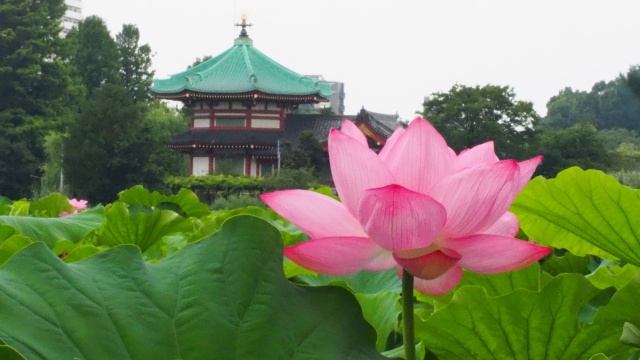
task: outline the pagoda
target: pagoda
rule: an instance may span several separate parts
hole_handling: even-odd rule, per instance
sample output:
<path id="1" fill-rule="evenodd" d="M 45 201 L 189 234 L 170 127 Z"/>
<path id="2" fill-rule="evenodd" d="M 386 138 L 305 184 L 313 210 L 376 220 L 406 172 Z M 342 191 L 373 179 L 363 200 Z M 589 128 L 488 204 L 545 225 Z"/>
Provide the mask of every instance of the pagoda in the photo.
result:
<path id="1" fill-rule="evenodd" d="M 325 102 L 332 93 L 331 84 L 291 71 L 268 57 L 253 46 L 253 41 L 248 37 L 246 18 L 242 17 L 242 24 L 235 24 L 243 29 L 232 47 L 219 55 L 166 79 L 156 79 L 151 89 L 156 98 L 181 101 L 191 112 L 190 129 L 174 138 L 169 146 L 190 156 L 190 175 L 211 175 L 224 166 L 225 170 L 249 176 L 266 176 L 272 174 L 277 168 L 281 154 L 281 144 L 286 141 L 295 145 L 302 131 L 310 130 L 319 141 L 326 143 L 329 128 L 339 128 L 343 119 L 347 118 L 357 123 L 371 140 L 370 144 L 379 147 L 398 125 L 396 115 L 393 122 L 387 115 L 369 113 L 364 110 L 357 116 L 344 116 L 313 114 L 296 114 L 295 110 L 301 105 Z"/>

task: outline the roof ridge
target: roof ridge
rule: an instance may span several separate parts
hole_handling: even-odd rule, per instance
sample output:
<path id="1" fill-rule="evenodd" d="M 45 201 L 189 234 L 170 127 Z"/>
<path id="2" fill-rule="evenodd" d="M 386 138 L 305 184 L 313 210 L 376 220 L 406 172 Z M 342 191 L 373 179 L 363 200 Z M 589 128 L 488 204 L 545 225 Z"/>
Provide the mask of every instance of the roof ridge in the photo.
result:
<path id="1" fill-rule="evenodd" d="M 257 89 L 257 87 L 255 84 L 258 80 L 256 75 L 252 64 L 250 59 L 249 58 L 248 50 L 247 50 L 246 46 L 242 48 L 243 56 L 247 67 L 250 74 L 249 78 L 251 83 L 253 87 Z"/>
<path id="2" fill-rule="evenodd" d="M 217 68 L 220 63 L 221 63 L 233 54 L 236 46 L 234 46 L 221 55 L 215 63 L 201 71 L 199 71 L 192 75 L 184 75 L 188 82 L 193 85 L 193 82 L 191 82 L 191 78 L 197 76 L 199 77 L 201 81 L 207 77 L 211 73 L 213 69 Z"/>

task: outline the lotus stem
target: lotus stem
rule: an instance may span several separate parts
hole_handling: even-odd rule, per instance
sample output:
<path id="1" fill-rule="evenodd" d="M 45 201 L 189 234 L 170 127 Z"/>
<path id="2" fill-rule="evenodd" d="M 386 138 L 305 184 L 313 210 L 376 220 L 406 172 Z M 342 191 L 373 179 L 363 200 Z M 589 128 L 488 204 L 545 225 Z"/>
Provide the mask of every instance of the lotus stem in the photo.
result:
<path id="1" fill-rule="evenodd" d="M 403 341 L 405 353 L 405 360 L 416 360 L 415 344 L 414 323 L 413 298 L 413 287 L 414 279 L 412 275 L 403 269 L 402 280 L 402 313 L 404 328 L 403 337 Z"/>

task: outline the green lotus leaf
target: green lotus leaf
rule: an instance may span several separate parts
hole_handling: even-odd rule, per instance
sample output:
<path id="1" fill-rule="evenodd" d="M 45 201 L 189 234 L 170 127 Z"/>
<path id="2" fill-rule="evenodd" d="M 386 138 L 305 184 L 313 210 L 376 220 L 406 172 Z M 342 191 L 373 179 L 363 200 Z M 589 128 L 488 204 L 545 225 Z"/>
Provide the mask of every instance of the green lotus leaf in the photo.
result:
<path id="1" fill-rule="evenodd" d="M 250 215 L 258 217 L 268 222 L 279 230 L 283 239 L 285 246 L 289 246 L 309 238 L 301 230 L 287 220 L 280 216 L 271 209 L 252 206 L 247 207 L 229 210 L 216 211 L 206 218 L 194 238 L 198 239 L 211 234 L 219 229 L 222 223 L 232 217 L 239 215 Z"/>
<path id="2" fill-rule="evenodd" d="M 138 247 L 124 245 L 112 248 L 73 264 L 65 264 L 41 243 L 32 244 L 9 259 L 0 270 L 0 340 L 15 349 L 27 359 L 62 359 L 85 358 L 124 359 L 385 359 L 375 349 L 375 332 L 364 320 L 357 302 L 351 293 L 340 287 L 302 287 L 286 281 L 282 268 L 282 240 L 277 230 L 264 221 L 251 216 L 240 216 L 228 220 L 217 234 L 189 245 L 173 256 L 154 264 L 144 262 Z"/>
<path id="3" fill-rule="evenodd" d="M 306 269 L 299 265 L 284 257 L 283 263 L 283 267 L 285 275 L 288 279 L 296 277 L 305 276 L 314 276 L 317 274 L 307 269 Z"/>
<path id="4" fill-rule="evenodd" d="M 74 209 L 72 205 L 69 202 L 67 197 L 61 194 L 57 193 L 53 193 L 49 195 L 36 201 L 31 203 L 29 209 L 30 214 L 34 216 L 43 217 L 59 217 L 60 213 L 66 212 L 70 214 L 73 213 Z"/>
<path id="5" fill-rule="evenodd" d="M 638 348 L 640 348 L 640 329 L 634 325 L 626 321 L 623 327 L 623 333 L 620 340 L 624 344 Z"/>
<path id="6" fill-rule="evenodd" d="M 62 258 L 65 263 L 72 263 L 87 258 L 100 252 L 100 249 L 92 245 L 80 245 L 71 250 L 67 255 Z"/>
<path id="7" fill-rule="evenodd" d="M 539 292 L 521 289 L 500 297 L 489 297 L 483 288 L 471 286 L 463 287 L 455 293 L 454 298 L 448 306 L 435 312 L 424 321 L 416 324 L 416 334 L 429 350 L 436 354 L 439 360 L 456 359 L 551 359 L 564 360 L 587 359 L 599 353 L 613 355 L 627 352 L 629 348 L 619 342 L 623 323 L 639 316 L 636 310 L 640 286 L 637 278 L 615 294 L 609 303 L 600 309 L 592 323 L 580 325 L 577 314 L 600 291 L 580 274 L 565 274 L 554 278 Z"/>
<path id="8" fill-rule="evenodd" d="M 593 272 L 585 277 L 595 286 L 600 289 L 605 289 L 609 287 L 615 287 L 616 289 L 620 289 L 627 285 L 631 279 L 632 279 L 638 274 L 640 270 L 638 267 L 628 264 L 622 267 L 608 262 L 604 262 Z"/>
<path id="9" fill-rule="evenodd" d="M 160 209 L 171 210 L 176 212 L 185 217 L 202 217 L 210 214 L 211 212 L 208 206 L 200 201 L 195 193 L 188 189 L 183 188 L 176 195 L 165 195 L 155 191 L 151 192 L 139 184 L 119 193 L 119 200 L 130 205 L 142 207 L 156 207 Z"/>
<path id="10" fill-rule="evenodd" d="M 176 253 L 187 245 L 189 236 L 183 233 L 175 233 L 177 234 L 165 236 L 159 241 L 155 243 L 145 251 L 143 252 L 143 256 L 146 261 L 158 261 L 163 259 Z"/>
<path id="11" fill-rule="evenodd" d="M 382 353 L 385 356 L 392 358 L 399 358 L 406 359 L 405 354 L 404 347 L 402 346 L 395 349 L 389 350 Z M 424 359 L 425 357 L 425 353 L 426 351 L 424 346 L 422 343 L 418 343 L 415 347 L 416 351 L 416 358 L 419 359 Z"/>
<path id="12" fill-rule="evenodd" d="M 17 229 L 12 226 L 1 224 L 0 225 L 0 242 L 1 242 L 15 235 L 19 235 L 20 233 Z"/>
<path id="13" fill-rule="evenodd" d="M 0 345 L 0 359 L 7 360 L 24 360 L 24 357 L 22 356 L 16 351 L 10 347 L 5 345 Z"/>
<path id="14" fill-rule="evenodd" d="M 561 256 L 555 253 L 545 260 L 542 264 L 542 269 L 548 273 L 554 276 L 564 273 L 577 273 L 585 275 L 592 273 L 590 269 L 592 261 L 589 256 L 577 256 L 565 251 Z"/>
<path id="15" fill-rule="evenodd" d="M 34 242 L 31 239 L 21 235 L 15 235 L 6 239 L 0 243 L 0 266 L 5 263 L 8 259 L 16 253 L 29 245 Z"/>
<path id="16" fill-rule="evenodd" d="M 13 201 L 7 197 L 1 196 L 0 197 L 0 215 L 9 215 L 12 207 Z"/>
<path id="17" fill-rule="evenodd" d="M 12 203 L 10 213 L 7 215 L 14 216 L 28 216 L 30 213 L 30 207 L 31 203 L 23 199 L 21 200 L 17 200 Z"/>
<path id="18" fill-rule="evenodd" d="M 441 296 L 431 296 L 416 292 L 415 293 L 416 298 L 421 301 L 432 305 L 435 311 L 445 306 L 452 300 L 456 290 L 466 286 L 479 286 L 484 288 L 488 296 L 499 296 L 508 294 L 518 289 L 525 289 L 537 291 L 549 280 L 547 275 L 541 272 L 539 263 L 535 263 L 527 267 L 516 271 L 488 275 L 484 275 L 471 272 L 465 270 L 462 279 L 453 291 Z"/>
<path id="19" fill-rule="evenodd" d="M 458 287 L 469 286 L 479 286 L 484 288 L 489 296 L 499 296 L 508 294 L 519 289 L 526 289 L 534 291 L 538 291 L 541 286 L 541 272 L 539 263 L 535 263 L 527 267 L 515 271 L 496 274 L 486 275 L 465 271 L 462 279 Z"/>
<path id="20" fill-rule="evenodd" d="M 104 226 L 96 236 L 96 244 L 102 245 L 114 246 L 124 244 L 132 244 L 138 246 L 144 252 L 164 237 L 175 234 L 185 232 L 194 232 L 194 227 L 191 219 L 185 219 L 173 211 L 154 209 L 151 213 L 139 212 L 135 214 L 131 214 L 125 204 L 121 202 L 115 202 L 110 205 L 106 213 L 106 222 Z"/>
<path id="21" fill-rule="evenodd" d="M 375 328 L 377 335 L 376 348 L 381 351 L 385 349 L 387 339 L 390 333 L 398 328 L 398 318 L 402 310 L 400 300 L 401 283 L 394 268 L 387 271 L 370 272 L 362 271 L 350 276 L 311 275 L 299 276 L 298 280 L 313 286 L 334 285 L 345 287 L 354 293 L 359 302 L 366 320 Z"/>
<path id="22" fill-rule="evenodd" d="M 319 274 L 315 276 L 302 276 L 298 279 L 310 285 L 314 286 L 345 284 L 356 293 L 367 294 L 374 294 L 387 291 L 393 291 L 400 294 L 401 288 L 401 282 L 397 274 L 397 270 L 395 268 L 385 271 L 375 271 L 377 272 L 362 271 L 352 275 L 346 276 L 336 276 Z"/>
<path id="23" fill-rule="evenodd" d="M 519 195 L 514 202 L 510 210 L 518 216 L 522 228 L 530 238 L 541 244 L 566 249 L 578 256 L 593 255 L 608 259 L 622 259 L 637 266 L 640 266 L 640 214 L 640 190 L 633 190 L 621 184 L 614 178 L 596 170 L 584 170 L 574 167 L 560 172 L 554 180 L 538 177 L 532 180 Z"/>
<path id="24" fill-rule="evenodd" d="M 105 219 L 105 211 L 102 206 L 76 214 L 57 218 L 41 218 L 26 216 L 0 216 L 0 223 L 11 226 L 18 230 L 21 234 L 30 238 L 34 241 L 44 242 L 48 247 L 53 248 L 59 240 L 67 240 L 76 243 L 80 241 L 97 229 L 101 227 Z"/>
<path id="25" fill-rule="evenodd" d="M 397 292 L 389 291 L 373 294 L 362 294 L 356 293 L 355 295 L 361 307 L 365 319 L 373 326 L 377 333 L 376 348 L 380 351 L 385 350 L 387 339 L 392 332 L 398 330 L 399 316 L 402 311 L 400 296 Z"/>

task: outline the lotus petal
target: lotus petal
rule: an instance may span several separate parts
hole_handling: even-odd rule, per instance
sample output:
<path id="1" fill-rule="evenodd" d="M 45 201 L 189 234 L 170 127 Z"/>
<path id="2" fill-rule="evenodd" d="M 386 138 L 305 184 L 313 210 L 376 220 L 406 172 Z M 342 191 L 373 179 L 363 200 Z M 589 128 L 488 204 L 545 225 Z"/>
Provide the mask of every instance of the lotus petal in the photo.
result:
<path id="1" fill-rule="evenodd" d="M 446 239 L 446 246 L 456 251 L 462 256 L 459 265 L 468 270 L 482 274 L 492 274 L 516 270 L 527 266 L 537 261 L 544 256 L 550 253 L 551 249 L 529 242 L 506 236 L 480 234 L 454 239 Z"/>
<path id="2" fill-rule="evenodd" d="M 426 280 L 418 278 L 414 278 L 414 289 L 420 292 L 428 295 L 437 296 L 444 295 L 455 287 L 460 281 L 463 275 L 462 268 L 459 266 L 455 265 L 440 277 L 432 280 Z"/>
<path id="3" fill-rule="evenodd" d="M 394 144 L 385 155 L 384 161 L 397 179 L 396 183 L 416 192 L 428 193 L 430 188 L 451 172 L 454 158 L 444 139 L 428 121 L 418 118 L 411 122 L 408 128 Z"/>
<path id="4" fill-rule="evenodd" d="M 430 197 L 394 184 L 380 188 L 366 190 L 358 210 L 358 217 L 365 231 L 373 241 L 386 250 L 396 252 L 428 247 L 439 234 L 445 223 L 447 216 L 445 208 L 435 200 Z"/>
<path id="5" fill-rule="evenodd" d="M 287 219 L 297 226 L 306 234 L 313 238 L 319 238 L 345 236 L 367 237 L 359 222 L 346 208 L 342 203 L 330 197 L 309 190 L 284 190 L 264 194 L 260 196 L 261 200 L 283 217 Z"/>
<path id="6" fill-rule="evenodd" d="M 284 248 L 284 255 L 297 264 L 312 271 L 324 274 L 335 275 L 347 275 L 355 273 L 364 269 L 370 264 L 378 259 L 386 251 L 367 238 L 359 237 L 332 237 L 326 238 L 312 239 Z"/>
<path id="7" fill-rule="evenodd" d="M 445 206 L 447 213 L 447 221 L 443 232 L 450 237 L 459 237 L 475 233 L 489 227 L 501 217 L 508 209 L 515 196 L 513 190 L 514 180 L 519 170 L 517 163 L 511 159 L 490 165 L 482 165 L 466 169 L 451 175 L 435 186 L 430 195 Z"/>
<path id="8" fill-rule="evenodd" d="M 395 178 L 375 152 L 351 137 L 342 133 L 338 130 L 332 129 L 329 136 L 329 151 L 331 170 L 338 194 L 349 211 L 353 214 L 357 214 L 358 205 L 363 194 L 366 189 L 382 187 L 394 183 Z"/>

